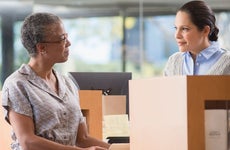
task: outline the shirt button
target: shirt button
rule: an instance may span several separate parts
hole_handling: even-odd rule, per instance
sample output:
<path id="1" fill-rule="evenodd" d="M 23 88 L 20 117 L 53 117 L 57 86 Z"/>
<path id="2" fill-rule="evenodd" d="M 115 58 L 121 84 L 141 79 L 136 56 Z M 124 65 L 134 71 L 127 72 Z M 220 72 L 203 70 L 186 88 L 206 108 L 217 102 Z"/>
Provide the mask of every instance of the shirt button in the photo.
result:
<path id="1" fill-rule="evenodd" d="M 199 63 L 197 61 L 196 65 L 199 66 Z"/>
<path id="2" fill-rule="evenodd" d="M 66 112 L 64 112 L 63 115 L 66 115 Z"/>

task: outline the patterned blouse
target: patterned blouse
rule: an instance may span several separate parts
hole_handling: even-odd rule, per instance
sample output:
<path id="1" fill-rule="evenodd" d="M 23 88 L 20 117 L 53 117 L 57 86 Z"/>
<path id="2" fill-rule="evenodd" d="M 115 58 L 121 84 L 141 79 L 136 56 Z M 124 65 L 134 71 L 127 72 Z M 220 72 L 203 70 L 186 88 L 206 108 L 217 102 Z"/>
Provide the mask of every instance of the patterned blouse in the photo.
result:
<path id="1" fill-rule="evenodd" d="M 35 128 L 35 134 L 41 137 L 43 137 L 49 140 L 66 145 L 76 145 L 76 141 L 78 128 L 79 124 L 85 122 L 80 108 L 79 101 L 79 97 L 77 89 L 74 83 L 70 79 L 66 77 L 61 75 L 54 71 L 58 81 L 59 88 L 58 95 L 50 89 L 43 79 L 36 75 L 34 71 L 27 65 L 23 64 L 20 68 L 7 78 L 3 86 L 2 93 L 2 105 L 5 109 L 5 118 L 9 123 L 8 114 L 9 108 L 16 112 L 23 115 L 31 117 L 33 120 Z M 13 150 L 22 150 L 13 131 L 12 136 L 13 142 L 11 146 Z"/>

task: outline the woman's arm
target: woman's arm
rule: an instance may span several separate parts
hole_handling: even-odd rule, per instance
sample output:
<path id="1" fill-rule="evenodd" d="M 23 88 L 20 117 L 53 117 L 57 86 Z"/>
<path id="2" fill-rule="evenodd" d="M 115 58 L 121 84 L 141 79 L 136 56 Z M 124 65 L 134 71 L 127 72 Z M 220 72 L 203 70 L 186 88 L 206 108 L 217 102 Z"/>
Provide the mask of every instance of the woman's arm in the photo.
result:
<path id="1" fill-rule="evenodd" d="M 83 122 L 84 123 L 80 123 L 79 126 L 78 131 L 77 140 L 76 142 L 78 146 L 82 147 L 97 146 L 95 145 L 106 148 L 107 150 L 110 146 L 111 145 L 107 143 L 102 141 L 103 140 L 99 140 L 90 136 L 88 132 L 86 124 Z"/>
<path id="2" fill-rule="evenodd" d="M 10 122 L 18 140 L 19 140 L 20 145 L 23 149 L 24 150 L 106 150 L 98 147 L 81 148 L 72 146 L 68 146 L 57 143 L 35 135 L 34 132 L 34 124 L 32 119 L 31 118 L 24 115 L 19 114 L 11 110 L 9 112 L 9 118 Z"/>

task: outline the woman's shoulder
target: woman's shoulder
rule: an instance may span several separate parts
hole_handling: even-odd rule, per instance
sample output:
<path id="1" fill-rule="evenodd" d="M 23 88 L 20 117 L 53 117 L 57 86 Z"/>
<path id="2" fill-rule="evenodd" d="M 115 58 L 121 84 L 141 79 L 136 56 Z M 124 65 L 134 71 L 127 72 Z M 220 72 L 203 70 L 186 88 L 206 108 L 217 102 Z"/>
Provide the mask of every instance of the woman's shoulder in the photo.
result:
<path id="1" fill-rule="evenodd" d="M 224 51 L 222 55 L 219 59 L 216 64 L 219 68 L 229 68 L 230 66 L 230 50 L 221 49 Z"/>
<path id="2" fill-rule="evenodd" d="M 15 88 L 20 86 L 20 87 L 24 85 L 26 82 L 25 83 L 25 79 L 18 71 L 18 70 L 14 72 L 6 78 L 3 84 L 3 88 L 1 89 L 11 89 L 11 90 Z"/>
<path id="3" fill-rule="evenodd" d="M 182 60 L 184 53 L 182 52 L 176 52 L 174 53 L 170 56 L 168 60 L 171 61 L 177 61 Z"/>
<path id="4" fill-rule="evenodd" d="M 21 86 L 19 87 L 25 86 L 28 82 L 26 81 L 30 80 L 34 80 L 35 78 L 32 74 L 30 70 L 29 69 L 28 65 L 24 64 L 22 64 L 21 67 L 16 70 L 5 79 L 3 86 L 10 88 L 14 87 L 18 87 Z"/>
<path id="5" fill-rule="evenodd" d="M 228 50 L 224 50 L 224 53 L 222 55 L 215 64 L 210 70 L 208 74 L 215 75 L 229 75 L 230 73 L 230 51 Z"/>
<path id="6" fill-rule="evenodd" d="M 222 49 L 224 52 L 224 54 L 228 54 L 229 55 L 230 54 L 230 50 L 226 49 Z"/>
<path id="7" fill-rule="evenodd" d="M 24 81 L 23 79 L 24 77 L 20 72 L 19 74 L 19 70 L 14 71 L 12 74 L 10 74 L 5 80 L 5 82 L 9 82 L 13 83 L 17 82 Z"/>
<path id="8" fill-rule="evenodd" d="M 182 63 L 183 59 L 183 57 L 184 53 L 182 52 L 176 52 L 174 53 L 169 57 L 164 69 L 163 73 L 165 76 L 169 76 L 178 74 L 178 75 L 180 74 L 181 66 L 183 65 L 179 65 Z"/>
<path id="9" fill-rule="evenodd" d="M 230 50 L 222 49 L 224 52 L 222 55 L 222 59 L 227 59 L 225 60 L 230 61 L 229 57 L 230 59 Z"/>
<path id="10" fill-rule="evenodd" d="M 172 54 L 169 58 L 172 58 L 181 57 L 185 54 L 182 52 L 176 52 Z"/>

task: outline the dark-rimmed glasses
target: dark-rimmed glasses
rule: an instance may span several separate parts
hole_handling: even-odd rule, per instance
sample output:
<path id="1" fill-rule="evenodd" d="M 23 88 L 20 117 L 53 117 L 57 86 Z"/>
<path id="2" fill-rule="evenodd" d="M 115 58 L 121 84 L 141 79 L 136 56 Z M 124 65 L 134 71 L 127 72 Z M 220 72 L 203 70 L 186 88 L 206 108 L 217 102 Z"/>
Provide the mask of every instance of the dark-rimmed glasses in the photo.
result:
<path id="1" fill-rule="evenodd" d="M 65 33 L 60 36 L 60 40 L 52 41 L 45 41 L 39 43 L 59 43 L 64 42 L 65 44 L 68 39 L 68 33 Z"/>

